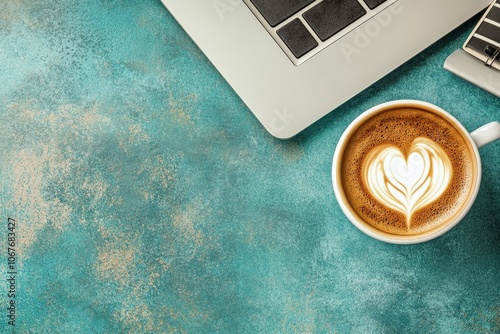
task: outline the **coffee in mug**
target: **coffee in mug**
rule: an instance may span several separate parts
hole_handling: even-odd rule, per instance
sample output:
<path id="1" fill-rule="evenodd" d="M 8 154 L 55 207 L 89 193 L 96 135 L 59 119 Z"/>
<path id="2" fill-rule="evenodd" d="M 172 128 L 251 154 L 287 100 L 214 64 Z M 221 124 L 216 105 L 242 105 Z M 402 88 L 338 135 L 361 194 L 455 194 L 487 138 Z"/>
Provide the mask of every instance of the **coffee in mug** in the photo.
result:
<path id="1" fill-rule="evenodd" d="M 476 144 L 469 134 L 457 120 L 440 108 L 424 102 L 404 100 L 387 103 L 369 110 L 356 119 L 344 133 L 336 149 L 333 166 L 333 177 L 335 193 L 343 210 L 354 224 L 366 233 L 381 240 L 398 243 L 413 243 L 432 239 L 448 230 L 461 220 L 469 209 L 477 194 L 481 175 L 481 164 Z"/>

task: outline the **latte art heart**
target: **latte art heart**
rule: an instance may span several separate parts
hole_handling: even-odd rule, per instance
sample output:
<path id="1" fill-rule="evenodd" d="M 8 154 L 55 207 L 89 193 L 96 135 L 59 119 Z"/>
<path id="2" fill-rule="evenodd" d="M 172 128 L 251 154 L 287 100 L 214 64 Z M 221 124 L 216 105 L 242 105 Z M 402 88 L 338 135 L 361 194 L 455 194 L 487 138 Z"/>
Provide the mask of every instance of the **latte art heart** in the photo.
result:
<path id="1" fill-rule="evenodd" d="M 412 215 L 418 210 L 435 201 L 444 193 L 450 183 L 452 175 L 452 165 L 445 151 L 437 144 L 426 138 L 419 137 L 413 141 L 407 159 L 398 148 L 386 145 L 375 148 L 368 154 L 362 168 L 363 178 L 372 196 L 380 202 L 389 208 L 405 214 L 407 227 L 410 228 Z"/>

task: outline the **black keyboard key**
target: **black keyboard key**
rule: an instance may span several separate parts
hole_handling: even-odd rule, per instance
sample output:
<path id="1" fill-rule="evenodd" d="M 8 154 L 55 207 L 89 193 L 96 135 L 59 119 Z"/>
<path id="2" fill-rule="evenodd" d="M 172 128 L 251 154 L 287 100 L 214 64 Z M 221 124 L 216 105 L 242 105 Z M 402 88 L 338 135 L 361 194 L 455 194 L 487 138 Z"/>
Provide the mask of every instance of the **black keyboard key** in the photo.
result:
<path id="1" fill-rule="evenodd" d="M 357 0 L 324 0 L 303 14 L 303 16 L 307 22 L 323 42 L 329 38 L 361 17 L 366 14 L 366 10 L 361 6 Z"/>
<path id="2" fill-rule="evenodd" d="M 495 41 L 500 42 L 500 28 L 492 24 L 485 22 L 483 22 L 479 27 L 476 32 L 478 34 L 488 38 Z"/>
<path id="3" fill-rule="evenodd" d="M 486 17 L 487 18 L 499 23 L 500 23 L 500 8 L 496 7 L 492 7 L 490 11 Z"/>
<path id="4" fill-rule="evenodd" d="M 250 0 L 253 4 L 267 21 L 272 28 L 276 26 L 302 9 L 313 2 L 315 0 Z"/>
<path id="5" fill-rule="evenodd" d="M 488 47 L 489 43 L 481 39 L 474 37 L 472 37 L 466 46 L 480 53 L 485 53 L 486 48 Z"/>
<path id="6" fill-rule="evenodd" d="M 300 58 L 308 52 L 315 48 L 318 44 L 317 42 L 304 25 L 299 19 L 295 19 L 278 30 L 277 29 L 277 33 L 294 55 L 296 58 Z"/>
<path id="7" fill-rule="evenodd" d="M 387 1 L 388 0 L 363 0 L 370 9 L 374 9 L 383 3 Z"/>

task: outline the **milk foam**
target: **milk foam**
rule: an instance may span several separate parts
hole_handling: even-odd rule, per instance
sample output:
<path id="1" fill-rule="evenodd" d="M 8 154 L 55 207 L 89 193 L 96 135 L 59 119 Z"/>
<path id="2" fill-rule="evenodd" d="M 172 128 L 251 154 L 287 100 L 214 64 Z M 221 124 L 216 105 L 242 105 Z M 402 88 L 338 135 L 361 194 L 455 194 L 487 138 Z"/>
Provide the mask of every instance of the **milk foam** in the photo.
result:
<path id="1" fill-rule="evenodd" d="M 389 208 L 402 213 L 406 216 L 406 224 L 408 229 L 410 228 L 412 215 L 421 208 L 437 200 L 449 186 L 452 176 L 452 164 L 446 153 L 438 144 L 426 138 L 420 137 L 414 140 L 410 148 L 407 159 L 399 149 L 393 146 L 383 145 L 374 148 L 367 156 L 362 168 L 363 180 L 372 195 L 375 199 Z"/>

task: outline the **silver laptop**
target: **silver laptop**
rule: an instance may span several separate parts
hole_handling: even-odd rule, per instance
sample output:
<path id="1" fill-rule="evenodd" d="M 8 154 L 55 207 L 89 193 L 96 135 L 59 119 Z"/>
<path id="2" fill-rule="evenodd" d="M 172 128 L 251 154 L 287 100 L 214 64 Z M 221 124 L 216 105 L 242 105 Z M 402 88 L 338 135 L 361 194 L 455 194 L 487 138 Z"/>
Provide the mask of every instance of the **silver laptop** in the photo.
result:
<path id="1" fill-rule="evenodd" d="M 162 0 L 162 2 L 220 72 L 262 124 L 273 136 L 284 139 L 292 137 L 397 67 L 474 15 L 488 6 L 491 0 Z"/>

